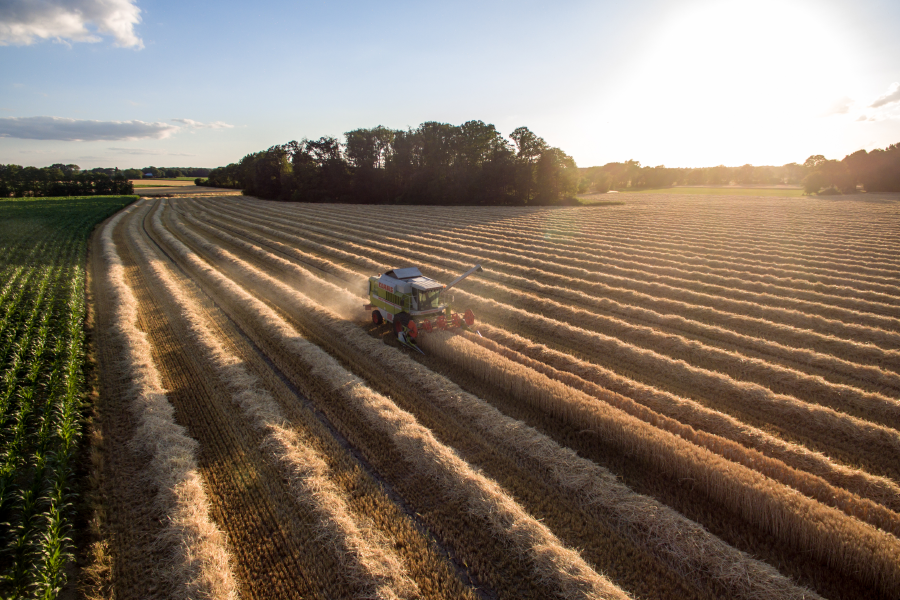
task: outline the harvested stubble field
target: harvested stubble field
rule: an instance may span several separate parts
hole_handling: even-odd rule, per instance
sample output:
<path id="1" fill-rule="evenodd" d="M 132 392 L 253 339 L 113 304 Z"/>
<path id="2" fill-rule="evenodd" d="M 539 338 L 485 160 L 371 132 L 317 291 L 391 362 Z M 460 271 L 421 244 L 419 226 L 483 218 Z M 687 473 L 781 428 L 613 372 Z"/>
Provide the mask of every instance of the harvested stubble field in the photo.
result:
<path id="1" fill-rule="evenodd" d="M 124 210 L 96 233 L 91 259 L 94 335 L 101 378 L 94 437 L 96 542 L 83 584 L 88 595 L 127 597 L 494 598 L 896 598 L 900 583 L 900 255 L 900 199 L 874 194 L 836 199 L 646 195 L 624 205 L 559 209 L 341 206 L 275 203 L 242 197 L 146 199 Z M 424 356 L 402 348 L 362 310 L 367 276 L 393 266 L 413 266 L 444 283 L 475 261 L 486 267 L 454 292 L 457 307 L 474 309 L 480 334 L 421 334 Z"/>

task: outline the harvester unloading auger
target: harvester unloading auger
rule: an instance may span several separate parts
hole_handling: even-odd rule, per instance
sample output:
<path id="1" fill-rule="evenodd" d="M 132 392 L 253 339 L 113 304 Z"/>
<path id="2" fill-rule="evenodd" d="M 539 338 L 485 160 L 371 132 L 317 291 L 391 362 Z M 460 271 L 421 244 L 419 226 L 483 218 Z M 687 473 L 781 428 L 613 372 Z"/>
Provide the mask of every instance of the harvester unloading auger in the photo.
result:
<path id="1" fill-rule="evenodd" d="M 369 279 L 369 304 L 364 305 L 364 309 L 372 311 L 372 320 L 375 325 L 380 325 L 385 321 L 391 323 L 399 341 L 403 344 L 421 351 L 416 344 L 416 339 L 420 333 L 457 328 L 470 328 L 474 326 L 475 318 L 471 309 L 462 314 L 452 312 L 450 303 L 442 303 L 441 294 L 455 286 L 472 274 L 483 270 L 480 265 L 476 265 L 446 286 L 425 276 L 415 267 L 392 269 Z"/>

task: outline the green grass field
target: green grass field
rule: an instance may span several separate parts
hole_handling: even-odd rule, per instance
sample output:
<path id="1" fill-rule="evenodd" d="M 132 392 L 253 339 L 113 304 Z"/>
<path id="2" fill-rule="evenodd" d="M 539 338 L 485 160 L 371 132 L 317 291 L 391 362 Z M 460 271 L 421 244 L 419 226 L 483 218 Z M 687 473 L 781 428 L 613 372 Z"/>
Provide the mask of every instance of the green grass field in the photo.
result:
<path id="1" fill-rule="evenodd" d="M 75 456 L 81 434 L 85 396 L 84 369 L 85 265 L 88 239 L 96 224 L 135 200 L 138 196 L 92 196 L 65 198 L 0 199 L 0 598 L 56 598 L 65 581 L 68 562 L 72 555 L 71 530 L 76 491 L 73 484 Z"/>
<path id="2" fill-rule="evenodd" d="M 622 195 L 639 194 L 672 194 L 746 196 L 755 196 L 798 197 L 803 195 L 803 190 L 798 188 L 785 189 L 767 188 L 745 188 L 728 186 L 726 187 L 676 187 L 657 189 L 634 190 L 622 191 L 617 193 Z"/>

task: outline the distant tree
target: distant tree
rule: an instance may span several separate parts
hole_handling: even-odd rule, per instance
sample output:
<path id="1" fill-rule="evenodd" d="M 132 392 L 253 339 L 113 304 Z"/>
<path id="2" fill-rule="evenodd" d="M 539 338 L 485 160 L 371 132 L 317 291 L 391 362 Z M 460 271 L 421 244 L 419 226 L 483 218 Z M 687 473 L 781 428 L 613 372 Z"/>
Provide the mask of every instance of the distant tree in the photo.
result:
<path id="1" fill-rule="evenodd" d="M 283 146 L 272 146 L 268 150 L 245 156 L 239 164 L 245 194 L 267 199 L 288 199 L 287 195 L 290 191 L 289 181 L 292 170 L 288 149 Z"/>
<path id="2" fill-rule="evenodd" d="M 723 165 L 721 165 L 710 168 L 708 172 L 708 183 L 711 185 L 728 185 L 731 181 L 731 177 L 730 170 Z"/>
<path id="3" fill-rule="evenodd" d="M 805 177 L 803 181 L 804 191 L 807 194 L 817 194 L 826 184 L 825 175 L 820 171 L 814 171 Z"/>
<path id="4" fill-rule="evenodd" d="M 579 193 L 605 193 L 609 191 L 610 187 L 610 175 L 601 167 L 591 167 L 584 170 L 579 187 Z"/>
<path id="5" fill-rule="evenodd" d="M 884 149 L 876 149 L 869 152 L 860 150 L 849 155 L 841 161 L 847 168 L 848 176 L 855 183 L 861 183 L 867 192 L 877 192 L 900 191 L 900 144 L 893 144 Z"/>
<path id="6" fill-rule="evenodd" d="M 670 187 L 677 178 L 677 172 L 673 169 L 667 169 L 663 164 L 655 167 L 643 167 L 632 171 L 630 185 L 634 188 L 661 188 Z"/>
<path id="7" fill-rule="evenodd" d="M 574 159 L 558 148 L 546 148 L 541 154 L 536 165 L 536 192 L 534 200 L 539 204 L 551 204 L 573 196 L 577 192 L 578 180 L 578 173 Z"/>
<path id="8" fill-rule="evenodd" d="M 541 138 L 532 133 L 528 128 L 523 126 L 516 129 L 508 136 L 515 142 L 517 158 L 520 160 L 534 163 L 539 159 L 542 153 L 548 146 L 546 142 Z"/>
<path id="9" fill-rule="evenodd" d="M 781 167 L 781 175 L 778 182 L 785 184 L 797 184 L 801 183 L 807 171 L 806 167 L 797 163 L 789 163 Z"/>
<path id="10" fill-rule="evenodd" d="M 806 169 L 811 170 L 815 169 L 827 161 L 823 155 L 812 155 L 807 158 L 803 165 Z"/>

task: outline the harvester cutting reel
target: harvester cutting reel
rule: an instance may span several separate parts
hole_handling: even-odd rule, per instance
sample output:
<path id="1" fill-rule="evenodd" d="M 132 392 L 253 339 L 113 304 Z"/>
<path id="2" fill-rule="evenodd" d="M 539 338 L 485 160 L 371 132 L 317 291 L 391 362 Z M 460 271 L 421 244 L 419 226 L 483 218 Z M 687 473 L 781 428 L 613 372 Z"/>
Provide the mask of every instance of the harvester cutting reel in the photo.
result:
<path id="1" fill-rule="evenodd" d="M 380 275 L 371 277 L 369 281 L 369 303 L 363 306 L 367 310 L 372 310 L 372 320 L 375 325 L 380 325 L 386 321 L 392 324 L 396 336 L 401 343 L 422 352 L 415 343 L 420 333 L 458 328 L 468 329 L 474 326 L 475 318 L 471 309 L 462 314 L 452 312 L 450 304 L 442 302 L 441 295 L 473 273 L 483 270 L 479 264 L 475 266 L 446 286 L 422 275 L 418 268 L 391 269 Z"/>

